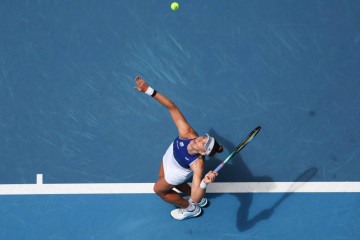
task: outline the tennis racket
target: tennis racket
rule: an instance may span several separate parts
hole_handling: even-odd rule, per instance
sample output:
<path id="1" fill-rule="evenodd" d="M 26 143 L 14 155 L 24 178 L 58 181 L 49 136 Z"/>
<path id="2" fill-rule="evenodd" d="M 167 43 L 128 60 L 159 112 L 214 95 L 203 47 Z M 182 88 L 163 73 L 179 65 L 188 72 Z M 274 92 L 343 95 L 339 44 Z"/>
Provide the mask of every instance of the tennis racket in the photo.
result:
<path id="1" fill-rule="evenodd" d="M 238 153 L 256 136 L 260 130 L 261 128 L 261 126 L 258 126 L 249 134 L 243 142 L 239 144 L 233 152 L 213 171 L 215 172 L 219 172 L 224 165 Z"/>

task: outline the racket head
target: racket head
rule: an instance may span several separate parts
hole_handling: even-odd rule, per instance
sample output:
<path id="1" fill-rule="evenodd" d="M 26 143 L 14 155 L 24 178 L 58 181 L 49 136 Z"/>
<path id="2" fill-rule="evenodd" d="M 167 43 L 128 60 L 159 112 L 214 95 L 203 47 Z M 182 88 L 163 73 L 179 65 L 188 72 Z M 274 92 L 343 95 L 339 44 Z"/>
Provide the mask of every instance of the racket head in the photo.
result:
<path id="1" fill-rule="evenodd" d="M 240 143 L 226 159 L 216 168 L 216 172 L 218 172 L 223 166 L 226 163 L 235 155 L 243 149 L 258 133 L 261 129 L 261 128 L 262 127 L 258 126 L 246 137 L 244 141 Z"/>
<path id="2" fill-rule="evenodd" d="M 259 132 L 261 130 L 261 126 L 257 126 L 245 139 L 236 149 L 236 153 L 237 153 L 245 147 Z"/>

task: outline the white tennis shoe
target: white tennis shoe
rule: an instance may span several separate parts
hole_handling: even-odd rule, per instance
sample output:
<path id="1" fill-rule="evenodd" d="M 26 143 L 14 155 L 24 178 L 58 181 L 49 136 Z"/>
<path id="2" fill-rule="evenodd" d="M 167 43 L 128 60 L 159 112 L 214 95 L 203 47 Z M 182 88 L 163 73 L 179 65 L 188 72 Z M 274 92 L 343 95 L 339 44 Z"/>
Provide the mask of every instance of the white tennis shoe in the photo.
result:
<path id="1" fill-rule="evenodd" d="M 198 205 L 195 205 L 195 207 L 194 211 L 187 211 L 187 210 L 183 208 L 179 208 L 172 210 L 170 214 L 171 214 L 172 217 L 177 220 L 184 220 L 189 218 L 193 218 L 199 216 L 201 214 L 202 210 Z"/>

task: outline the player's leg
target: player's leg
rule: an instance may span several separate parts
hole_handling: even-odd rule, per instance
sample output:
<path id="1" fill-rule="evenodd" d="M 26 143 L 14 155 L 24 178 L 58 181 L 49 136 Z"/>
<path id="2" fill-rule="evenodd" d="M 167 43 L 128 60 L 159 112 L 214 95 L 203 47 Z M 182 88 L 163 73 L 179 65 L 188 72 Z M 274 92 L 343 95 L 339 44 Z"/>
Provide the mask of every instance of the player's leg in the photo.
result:
<path id="1" fill-rule="evenodd" d="M 156 182 L 154 186 L 154 192 L 165 201 L 177 206 L 181 208 L 179 208 L 171 211 L 171 215 L 174 219 L 181 220 L 198 216 L 200 215 L 202 211 L 200 207 L 193 203 L 191 203 L 186 199 L 182 198 L 178 193 L 173 190 L 175 186 L 170 184 L 165 180 L 165 176 L 164 172 L 163 163 L 161 163 L 159 173 L 159 178 Z"/>
<path id="2" fill-rule="evenodd" d="M 191 195 L 191 186 L 187 183 L 186 182 L 176 186 L 175 188 L 177 189 L 186 195 L 184 198 L 185 199 L 192 202 Z M 209 204 L 209 202 L 207 198 L 203 197 L 200 202 L 196 203 L 199 206 L 203 208 L 203 207 L 207 207 Z"/>
<path id="3" fill-rule="evenodd" d="M 162 162 L 159 171 L 159 178 L 156 182 L 153 189 L 155 193 L 165 201 L 181 208 L 186 208 L 189 206 L 189 202 L 181 197 L 178 193 L 173 190 L 172 190 L 175 186 L 172 185 L 166 182 L 164 174 L 163 166 Z M 191 189 L 190 187 L 190 191 L 191 193 Z"/>
<path id="4" fill-rule="evenodd" d="M 176 186 L 175 188 L 179 190 L 181 192 L 188 196 L 191 196 L 191 186 L 186 182 L 185 182 L 181 184 Z"/>

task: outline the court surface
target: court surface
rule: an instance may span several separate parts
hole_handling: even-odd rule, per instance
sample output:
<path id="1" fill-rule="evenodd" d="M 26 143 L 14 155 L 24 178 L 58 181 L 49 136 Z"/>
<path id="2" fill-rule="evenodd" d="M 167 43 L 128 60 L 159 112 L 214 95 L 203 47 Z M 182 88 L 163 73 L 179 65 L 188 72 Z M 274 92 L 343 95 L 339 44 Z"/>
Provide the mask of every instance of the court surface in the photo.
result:
<path id="1" fill-rule="evenodd" d="M 170 8 L 171 1 L 158 0 L 140 1 L 1 1 L 0 6 L 0 213 L 0 239 L 277 239 L 359 239 L 360 204 L 360 80 L 360 1 L 309 0 L 297 1 L 284 0 L 264 1 L 179 1 L 180 9 L 174 13 Z M 174 207 L 161 201 L 152 191 L 152 184 L 156 180 L 161 157 L 178 133 L 167 111 L 151 98 L 134 90 L 134 78 L 141 75 L 152 87 L 168 96 L 178 105 L 191 125 L 201 134 L 210 133 L 225 147 L 224 152 L 206 161 L 206 170 L 214 169 L 252 129 L 261 124 L 262 130 L 248 146 L 222 169 L 216 183 L 208 187 L 208 197 L 211 203 L 200 218 L 177 222 L 168 215 Z"/>

